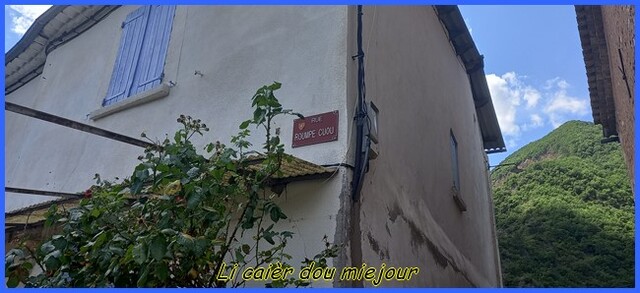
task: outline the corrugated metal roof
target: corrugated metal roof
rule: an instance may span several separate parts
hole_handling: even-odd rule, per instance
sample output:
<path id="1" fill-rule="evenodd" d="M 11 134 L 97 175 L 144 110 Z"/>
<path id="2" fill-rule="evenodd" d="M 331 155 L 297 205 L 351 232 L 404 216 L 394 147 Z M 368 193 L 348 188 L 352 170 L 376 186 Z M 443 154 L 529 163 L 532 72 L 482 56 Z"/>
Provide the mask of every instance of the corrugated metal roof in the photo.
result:
<path id="1" fill-rule="evenodd" d="M 46 214 L 49 209 L 51 205 L 55 204 L 66 209 L 77 207 L 79 204 L 80 199 L 69 199 L 62 201 L 53 201 L 42 203 L 21 209 L 13 212 L 9 215 L 5 216 L 5 227 L 15 225 L 19 225 L 36 224 L 41 222 L 46 219 Z"/>
<path id="2" fill-rule="evenodd" d="M 281 174 L 275 174 L 272 178 L 280 180 L 302 178 L 303 181 L 306 176 L 317 176 L 328 175 L 327 177 L 334 173 L 336 169 L 323 167 L 304 160 L 291 155 L 285 155 L 281 162 Z M 251 156 L 248 160 L 253 162 L 255 167 L 251 169 L 255 170 L 262 167 L 260 163 L 264 160 L 264 156 Z"/>

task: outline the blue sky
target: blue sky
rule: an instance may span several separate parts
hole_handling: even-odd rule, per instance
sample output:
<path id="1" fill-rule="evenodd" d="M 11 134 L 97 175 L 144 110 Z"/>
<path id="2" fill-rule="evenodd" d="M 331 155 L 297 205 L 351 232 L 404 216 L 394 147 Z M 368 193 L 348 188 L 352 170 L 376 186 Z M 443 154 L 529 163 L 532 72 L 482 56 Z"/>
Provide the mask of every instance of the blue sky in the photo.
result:
<path id="1" fill-rule="evenodd" d="M 5 52 L 7 52 L 14 44 L 18 42 L 21 37 L 37 17 L 52 5 L 5 5 Z"/>
<path id="2" fill-rule="evenodd" d="M 462 14 L 480 51 L 485 57 L 485 71 L 500 125 L 509 152 L 489 155 L 491 165 L 496 165 L 514 151 L 532 141 L 538 139 L 568 120 L 576 120 L 592 121 L 585 69 L 574 10 L 574 6 L 481 6 L 460 6 Z M 47 9 L 48 5 L 7 5 L 5 9 L 5 53 L 21 38 L 35 18 Z"/>
<path id="3" fill-rule="evenodd" d="M 481 54 L 485 55 L 485 71 L 496 111 L 509 152 L 489 155 L 492 166 L 498 164 L 509 154 L 530 142 L 538 139 L 566 121 L 573 120 L 593 121 L 591 111 L 585 66 L 583 59 L 574 7 L 569 6 L 459 6 L 463 16 Z"/>

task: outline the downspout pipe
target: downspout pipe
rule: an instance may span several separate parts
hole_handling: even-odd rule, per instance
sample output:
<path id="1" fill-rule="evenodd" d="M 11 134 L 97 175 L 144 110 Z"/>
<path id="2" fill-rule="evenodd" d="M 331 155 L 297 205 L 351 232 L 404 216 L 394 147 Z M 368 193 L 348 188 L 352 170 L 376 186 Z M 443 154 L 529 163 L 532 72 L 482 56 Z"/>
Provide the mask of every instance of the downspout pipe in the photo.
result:
<path id="1" fill-rule="evenodd" d="M 358 266 L 363 263 L 362 248 L 362 232 L 360 226 L 361 222 L 360 218 L 361 214 L 360 208 L 361 204 L 360 199 L 360 193 L 362 185 L 362 179 L 364 174 L 366 161 L 363 155 L 364 129 L 366 116 L 365 99 L 364 60 L 364 55 L 362 43 L 363 28 L 362 21 L 362 5 L 357 5 L 357 54 L 351 58 L 358 60 L 357 71 L 357 80 L 358 94 L 355 112 L 356 140 L 355 159 L 352 179 L 351 183 L 352 201 L 353 201 L 351 213 L 350 246 L 351 265 Z M 364 280 L 353 280 L 349 287 L 364 287 Z"/>
<path id="2" fill-rule="evenodd" d="M 364 93 L 363 89 L 364 85 L 364 54 L 362 44 L 362 5 L 357 5 L 357 54 L 356 56 L 358 61 L 357 82 L 358 89 L 357 106 L 355 113 L 356 131 L 356 146 L 354 168 L 354 177 L 352 181 L 352 198 L 355 202 L 359 201 L 359 197 L 361 186 L 362 172 L 364 169 L 364 160 L 362 152 L 363 146 L 364 120 L 366 115 L 363 108 L 364 100 Z"/>

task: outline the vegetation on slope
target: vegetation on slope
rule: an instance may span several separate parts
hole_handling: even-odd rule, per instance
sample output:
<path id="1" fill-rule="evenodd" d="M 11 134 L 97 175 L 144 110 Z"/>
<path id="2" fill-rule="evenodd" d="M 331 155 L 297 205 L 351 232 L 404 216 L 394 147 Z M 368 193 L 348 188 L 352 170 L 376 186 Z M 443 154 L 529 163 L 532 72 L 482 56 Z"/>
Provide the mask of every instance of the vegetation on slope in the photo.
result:
<path id="1" fill-rule="evenodd" d="M 526 146 L 509 156 L 502 164 L 515 164 L 496 169 L 493 173 L 495 208 L 504 283 L 505 287 L 634 287 L 634 200 L 619 143 L 600 144 L 601 128 L 591 123 L 570 120 L 543 138 Z"/>

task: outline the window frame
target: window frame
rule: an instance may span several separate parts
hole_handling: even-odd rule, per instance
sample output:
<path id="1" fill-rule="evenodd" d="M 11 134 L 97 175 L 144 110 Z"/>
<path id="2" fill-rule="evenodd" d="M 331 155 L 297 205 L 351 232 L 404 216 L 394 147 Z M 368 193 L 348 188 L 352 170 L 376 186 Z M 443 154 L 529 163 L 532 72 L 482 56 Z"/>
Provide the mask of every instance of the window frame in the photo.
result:
<path id="1" fill-rule="evenodd" d="M 450 144 L 451 160 L 452 176 L 453 186 L 460 192 L 460 182 L 459 161 L 458 142 L 452 130 L 450 130 Z"/>

